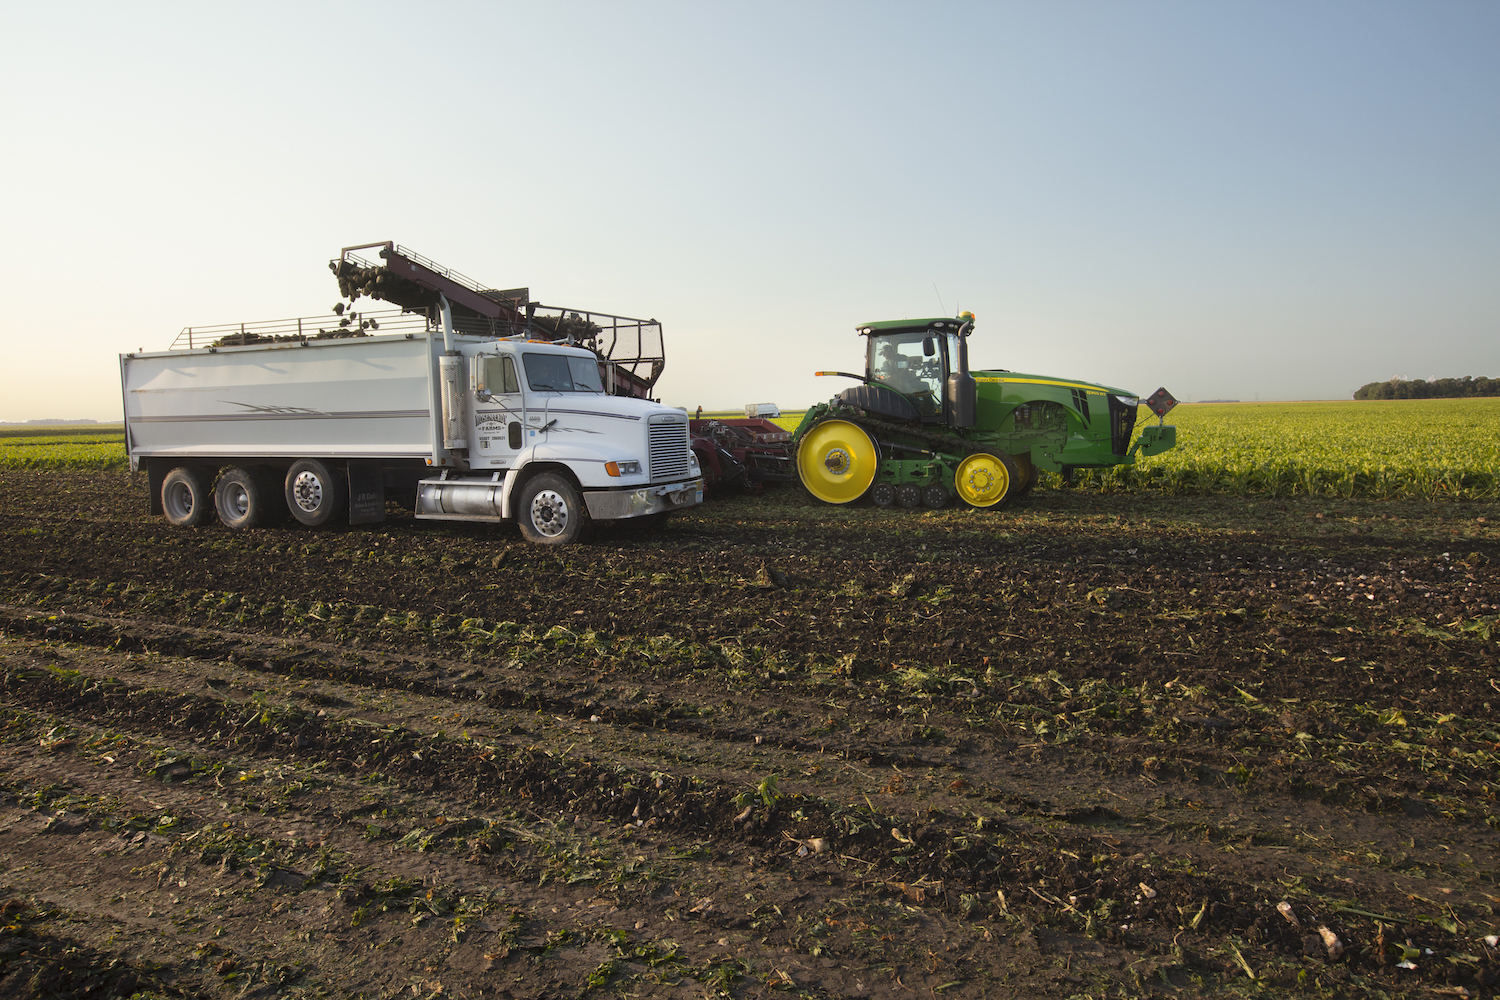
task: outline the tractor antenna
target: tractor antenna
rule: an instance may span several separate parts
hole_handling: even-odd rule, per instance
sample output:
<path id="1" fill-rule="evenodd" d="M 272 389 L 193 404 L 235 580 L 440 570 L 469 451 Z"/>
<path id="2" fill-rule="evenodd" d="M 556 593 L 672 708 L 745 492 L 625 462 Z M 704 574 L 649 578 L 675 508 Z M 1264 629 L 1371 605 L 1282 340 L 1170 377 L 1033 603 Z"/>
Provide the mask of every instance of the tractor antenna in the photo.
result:
<path id="1" fill-rule="evenodd" d="M 936 283 L 934 281 L 933 285 L 934 291 L 939 300 L 940 306 L 940 315 L 946 315 L 946 309 Z"/>

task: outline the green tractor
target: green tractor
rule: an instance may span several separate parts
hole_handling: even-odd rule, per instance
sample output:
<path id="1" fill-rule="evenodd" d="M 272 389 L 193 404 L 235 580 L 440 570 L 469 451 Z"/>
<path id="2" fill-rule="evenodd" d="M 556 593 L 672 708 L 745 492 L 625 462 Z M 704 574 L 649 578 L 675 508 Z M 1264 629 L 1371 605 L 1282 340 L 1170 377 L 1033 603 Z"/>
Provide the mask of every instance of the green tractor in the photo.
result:
<path id="1" fill-rule="evenodd" d="M 812 496 L 831 504 L 847 504 L 868 496 L 875 505 L 942 508 L 955 496 L 974 508 L 999 508 L 1030 491 L 1043 468 L 1069 476 L 1074 469 L 1134 464 L 1136 454 L 1155 455 L 1175 446 L 1175 426 L 1146 425 L 1132 444 L 1140 399 L 1124 390 L 1080 381 L 999 370 L 969 371 L 967 343 L 974 324 L 972 313 L 956 317 L 865 323 L 857 331 L 867 339 L 866 373 L 818 372 L 857 380 L 861 383 L 808 410 L 793 437 L 794 463 L 799 480 Z M 1159 419 L 1177 402 L 1162 388 L 1146 402 Z"/>

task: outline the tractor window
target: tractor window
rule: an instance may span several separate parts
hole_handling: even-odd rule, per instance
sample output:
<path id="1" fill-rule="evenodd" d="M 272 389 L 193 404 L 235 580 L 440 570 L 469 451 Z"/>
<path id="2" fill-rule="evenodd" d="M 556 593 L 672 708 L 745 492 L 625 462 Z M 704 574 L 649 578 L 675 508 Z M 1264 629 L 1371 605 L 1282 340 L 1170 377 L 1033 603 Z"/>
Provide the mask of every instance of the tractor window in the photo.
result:
<path id="1" fill-rule="evenodd" d="M 943 364 L 942 351 L 936 351 L 930 358 L 924 355 L 924 331 L 869 337 L 869 372 L 872 379 L 910 397 L 922 413 L 938 413 L 942 396 Z"/>
<path id="2" fill-rule="evenodd" d="M 528 352 L 522 356 L 529 386 L 533 391 L 568 391 L 602 393 L 603 389 L 597 362 L 592 358 L 553 354 Z"/>

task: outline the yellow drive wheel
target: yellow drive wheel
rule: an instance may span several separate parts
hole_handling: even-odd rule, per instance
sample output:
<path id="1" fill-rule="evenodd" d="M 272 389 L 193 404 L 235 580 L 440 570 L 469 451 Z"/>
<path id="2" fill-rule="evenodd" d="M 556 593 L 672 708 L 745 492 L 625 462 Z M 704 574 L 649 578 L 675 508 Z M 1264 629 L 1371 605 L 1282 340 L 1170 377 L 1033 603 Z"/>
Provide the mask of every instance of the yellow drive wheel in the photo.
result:
<path id="1" fill-rule="evenodd" d="M 804 435 L 797 449 L 796 466 L 802 485 L 817 499 L 833 504 L 844 504 L 859 499 L 872 484 L 877 470 L 879 459 L 875 444 L 864 430 L 851 422 L 834 419 L 817 424 Z"/>
<path id="2" fill-rule="evenodd" d="M 1025 484 L 1025 476 L 1015 460 L 1008 455 L 979 452 L 968 456 L 959 464 L 955 478 L 955 488 L 960 498 L 971 507 L 987 508 L 1004 504 L 1020 493 Z"/>

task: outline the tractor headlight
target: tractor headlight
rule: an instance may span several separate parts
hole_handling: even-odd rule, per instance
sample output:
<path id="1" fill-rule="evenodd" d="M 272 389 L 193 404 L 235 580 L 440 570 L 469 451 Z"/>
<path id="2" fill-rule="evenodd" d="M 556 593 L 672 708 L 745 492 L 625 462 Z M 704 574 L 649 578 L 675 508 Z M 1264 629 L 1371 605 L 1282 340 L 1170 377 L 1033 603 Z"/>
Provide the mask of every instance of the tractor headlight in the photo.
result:
<path id="1" fill-rule="evenodd" d="M 1134 408 L 1140 406 L 1140 400 L 1138 396 L 1115 395 L 1114 398 L 1119 402 L 1126 406 Z"/>
<path id="2" fill-rule="evenodd" d="M 633 475 L 639 475 L 641 471 L 641 464 L 637 461 L 616 462 L 612 461 L 605 463 L 605 471 L 612 477 L 617 477 Z"/>

